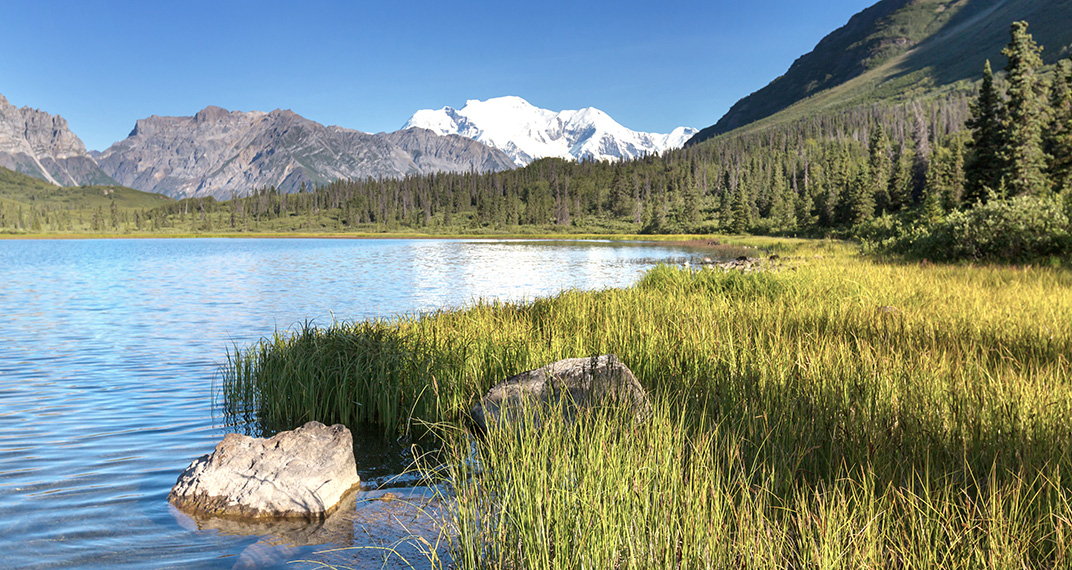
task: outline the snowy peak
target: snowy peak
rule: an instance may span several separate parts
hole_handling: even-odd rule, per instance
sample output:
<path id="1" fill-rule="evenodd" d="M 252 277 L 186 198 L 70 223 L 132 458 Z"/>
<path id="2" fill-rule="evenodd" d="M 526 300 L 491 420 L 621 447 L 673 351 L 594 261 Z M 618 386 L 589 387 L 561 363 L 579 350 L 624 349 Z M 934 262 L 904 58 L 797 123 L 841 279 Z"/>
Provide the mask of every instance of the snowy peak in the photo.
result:
<path id="1" fill-rule="evenodd" d="M 578 110 L 553 111 L 539 108 L 520 97 L 508 96 L 481 101 L 470 99 L 460 111 L 448 106 L 438 110 L 418 110 L 402 128 L 424 128 L 441 135 L 457 134 L 503 150 L 518 166 L 524 166 L 539 158 L 552 157 L 572 159 L 591 158 L 599 160 L 624 160 L 681 147 L 697 130 L 680 126 L 669 134 L 658 134 L 633 131 L 621 125 L 601 110 L 590 107 Z"/>

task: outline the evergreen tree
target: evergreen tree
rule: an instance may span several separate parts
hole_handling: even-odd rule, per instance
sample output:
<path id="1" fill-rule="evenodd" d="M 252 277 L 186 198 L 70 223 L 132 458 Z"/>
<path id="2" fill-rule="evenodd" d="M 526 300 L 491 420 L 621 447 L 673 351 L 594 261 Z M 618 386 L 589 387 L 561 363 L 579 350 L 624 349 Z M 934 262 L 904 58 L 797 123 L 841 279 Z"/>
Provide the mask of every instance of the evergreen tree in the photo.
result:
<path id="1" fill-rule="evenodd" d="M 848 212 L 848 222 L 850 226 L 855 226 L 871 220 L 874 216 L 875 210 L 875 205 L 870 176 L 865 172 L 860 172 L 851 182 L 846 195 L 846 205 Z"/>
<path id="2" fill-rule="evenodd" d="M 933 153 L 927 173 L 923 200 L 924 216 L 928 222 L 933 222 L 946 211 L 950 209 L 950 204 L 955 202 L 953 195 L 957 192 L 954 187 L 955 181 L 953 152 L 945 146 L 938 146 Z"/>
<path id="3" fill-rule="evenodd" d="M 1002 151 L 1003 145 L 1005 110 L 1001 96 L 996 90 L 990 60 L 986 61 L 983 72 L 983 79 L 977 99 L 971 104 L 971 116 L 966 125 L 972 132 L 972 140 L 968 147 L 969 154 L 965 167 L 965 188 L 963 200 L 970 206 L 978 202 L 985 202 L 991 190 L 995 190 L 1000 186 L 1004 168 Z"/>
<path id="4" fill-rule="evenodd" d="M 629 192 L 622 172 L 623 168 L 617 168 L 614 173 L 614 177 L 611 186 L 607 207 L 615 216 L 623 217 L 632 212 L 632 204 L 629 203 Z"/>
<path id="5" fill-rule="evenodd" d="M 1020 21 L 1011 26 L 1011 41 L 1002 53 L 1009 59 L 1006 69 L 1008 85 L 1008 123 L 1005 132 L 1004 156 L 1007 163 L 1007 186 L 1011 195 L 1041 195 L 1049 189 L 1046 174 L 1047 158 L 1043 150 L 1042 133 L 1046 118 L 1043 91 L 1044 85 L 1038 74 L 1038 68 L 1042 66 L 1041 49 L 1027 31 L 1028 23 Z"/>
<path id="6" fill-rule="evenodd" d="M 931 225 L 941 220 L 943 213 L 940 196 L 940 190 L 933 186 L 928 185 L 925 189 L 925 194 L 923 198 L 922 206 L 920 210 L 920 220 L 927 225 Z"/>
<path id="7" fill-rule="evenodd" d="M 927 173 L 930 168 L 932 150 L 931 143 L 931 132 L 921 107 L 917 103 L 914 108 L 913 140 L 915 144 L 913 170 L 913 180 L 911 194 L 912 203 L 917 204 L 922 202 L 926 183 Z"/>
<path id="8" fill-rule="evenodd" d="M 885 129 L 880 125 L 876 125 L 872 130 L 869 142 L 869 154 L 868 169 L 870 176 L 869 185 L 875 208 L 882 212 L 887 212 L 891 210 L 890 203 L 889 187 L 892 174 L 892 164 L 890 142 Z"/>
<path id="9" fill-rule="evenodd" d="M 965 149 L 964 140 L 960 137 L 955 137 L 952 142 L 950 160 L 948 167 L 949 179 L 949 184 L 947 190 L 942 197 L 944 207 L 947 211 L 951 211 L 960 207 L 963 199 L 965 180 Z"/>
<path id="10" fill-rule="evenodd" d="M 1044 149 L 1051 158 L 1049 169 L 1049 175 L 1056 191 L 1060 192 L 1072 190 L 1072 59 L 1067 59 L 1059 62 L 1051 91 L 1050 109 L 1052 115 L 1050 125 L 1046 133 Z"/>
<path id="11" fill-rule="evenodd" d="M 739 183 L 737 190 L 733 197 L 732 206 L 732 217 L 730 229 L 734 233 L 740 234 L 745 232 L 752 226 L 752 221 L 751 210 L 748 197 L 745 194 L 744 185 Z"/>
<path id="12" fill-rule="evenodd" d="M 727 188 L 722 191 L 720 198 L 719 214 L 718 215 L 719 227 L 728 229 L 732 226 L 733 214 L 733 195 L 730 190 Z"/>
<path id="13" fill-rule="evenodd" d="M 773 223 L 773 227 L 781 231 L 792 230 L 796 228 L 796 214 L 794 194 L 786 182 L 782 167 L 780 165 L 775 167 L 772 177 L 771 188 L 771 199 L 770 218 Z"/>
<path id="14" fill-rule="evenodd" d="M 914 153 L 907 145 L 902 145 L 893 168 L 893 174 L 890 184 L 890 211 L 899 211 L 910 205 L 913 184 L 913 166 L 915 162 Z"/>
<path id="15" fill-rule="evenodd" d="M 642 220 L 643 209 L 644 205 L 641 199 L 639 176 L 635 170 L 634 173 L 633 209 L 633 222 L 636 224 L 640 224 Z"/>

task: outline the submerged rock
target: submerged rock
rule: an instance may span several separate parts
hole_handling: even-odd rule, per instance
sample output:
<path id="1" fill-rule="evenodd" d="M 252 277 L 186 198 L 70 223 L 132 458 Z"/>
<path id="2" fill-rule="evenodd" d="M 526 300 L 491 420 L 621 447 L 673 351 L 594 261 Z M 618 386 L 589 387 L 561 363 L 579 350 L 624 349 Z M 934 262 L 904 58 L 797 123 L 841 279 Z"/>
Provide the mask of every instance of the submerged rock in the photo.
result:
<path id="1" fill-rule="evenodd" d="M 322 568 L 377 568 L 387 570 L 413 570 L 407 561 L 413 561 L 419 569 L 421 560 L 427 559 L 432 549 L 447 568 L 450 560 L 449 541 L 441 539 L 450 528 L 449 523 L 454 508 L 452 499 L 435 488 L 417 486 L 374 490 L 361 489 L 345 495 L 335 512 L 323 519 L 312 521 L 292 518 L 242 519 L 191 514 L 174 508 L 170 510 L 178 524 L 189 531 L 219 533 L 234 536 L 260 537 L 258 541 L 245 548 L 238 556 L 232 568 L 267 568 L 281 565 L 286 561 L 301 557 Z M 333 545 L 331 549 L 322 549 L 314 554 L 302 548 L 319 545 Z"/>
<path id="2" fill-rule="evenodd" d="M 578 409 L 591 408 L 602 404 L 621 405 L 633 410 L 638 416 L 647 416 L 651 410 L 650 399 L 631 370 L 614 355 L 562 360 L 541 368 L 516 375 L 492 387 L 471 412 L 474 422 L 485 432 L 489 426 L 517 424 L 525 420 L 527 411 L 534 411 L 537 406 L 560 407 L 567 418 L 573 419 Z"/>
<path id="3" fill-rule="evenodd" d="M 346 493 L 360 483 L 353 451 L 353 442 L 351 432 L 343 425 L 326 426 L 319 422 L 312 421 L 299 428 L 265 439 L 230 433 L 216 447 L 214 453 L 197 458 L 180 476 L 167 499 L 181 509 L 204 515 L 258 518 L 281 517 L 322 518 L 333 512 Z"/>

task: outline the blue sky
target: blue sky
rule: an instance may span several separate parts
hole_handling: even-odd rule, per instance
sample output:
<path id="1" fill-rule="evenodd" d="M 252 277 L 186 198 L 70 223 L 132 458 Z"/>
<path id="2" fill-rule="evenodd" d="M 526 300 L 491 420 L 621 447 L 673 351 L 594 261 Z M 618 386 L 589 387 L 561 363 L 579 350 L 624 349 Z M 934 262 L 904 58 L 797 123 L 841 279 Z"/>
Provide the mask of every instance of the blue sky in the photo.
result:
<path id="1" fill-rule="evenodd" d="M 666 133 L 680 124 L 700 128 L 713 124 L 735 101 L 767 84 L 828 33 L 876 0 L 796 0 L 617 2 L 327 2 L 77 1 L 17 0 L 0 7 L 5 23 L 0 39 L 0 91 L 11 103 L 62 115 L 90 149 L 101 149 L 127 136 L 137 119 L 152 115 L 191 115 L 209 104 L 242 111 L 288 108 L 315 121 L 372 132 L 397 130 L 417 108 L 463 107 L 465 101 L 514 94 L 550 110 L 598 107 L 630 129 Z"/>

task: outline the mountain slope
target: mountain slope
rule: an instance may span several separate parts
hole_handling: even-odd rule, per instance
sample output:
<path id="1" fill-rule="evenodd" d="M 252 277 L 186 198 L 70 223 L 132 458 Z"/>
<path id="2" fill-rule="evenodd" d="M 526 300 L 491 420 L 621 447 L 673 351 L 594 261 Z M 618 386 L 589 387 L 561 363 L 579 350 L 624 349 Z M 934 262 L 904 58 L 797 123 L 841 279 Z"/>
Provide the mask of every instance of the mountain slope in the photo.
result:
<path id="1" fill-rule="evenodd" d="M 71 130 L 63 117 L 27 107 L 15 108 L 0 94 L 0 166 L 36 177 L 56 185 L 71 186 L 94 184 L 115 184 L 101 169 L 87 151 L 83 143 Z"/>
<path id="2" fill-rule="evenodd" d="M 162 195 L 144 192 L 120 186 L 108 185 L 58 186 L 35 177 L 0 167 L 0 201 L 30 206 L 82 210 L 98 208 L 109 208 L 113 201 L 118 208 L 129 208 L 150 209 L 173 201 L 169 198 Z"/>
<path id="3" fill-rule="evenodd" d="M 346 178 L 393 177 L 444 171 L 462 172 L 473 171 L 481 172 L 511 168 L 513 163 L 504 154 L 460 137 L 436 137 L 430 133 L 413 133 L 407 136 L 375 135 L 334 126 L 324 126 L 285 109 L 268 113 L 231 111 L 209 106 L 192 117 L 151 117 L 139 120 L 128 138 L 114 144 L 97 157 L 102 169 L 123 185 L 176 197 L 211 196 L 226 198 L 232 193 L 243 194 L 264 186 L 273 186 L 287 192 L 298 190 L 303 183 L 309 186 Z"/>
<path id="4" fill-rule="evenodd" d="M 691 145 L 746 125 L 809 114 L 834 107 L 846 106 L 868 100 L 913 97 L 961 81 L 978 79 L 985 60 L 989 58 L 999 70 L 1005 63 L 999 52 L 1008 41 L 1009 26 L 1013 21 L 1028 20 L 1034 38 L 1048 49 L 1043 53 L 1048 64 L 1067 54 L 1072 40 L 1072 0 L 883 0 L 852 17 L 849 22 L 820 41 L 813 51 L 799 58 L 786 73 L 758 91 L 740 100 L 714 125 L 702 130 L 686 144 Z"/>
<path id="5" fill-rule="evenodd" d="M 594 108 L 556 112 L 536 107 L 519 97 L 508 96 L 490 99 L 486 101 L 470 100 L 460 111 L 447 106 L 438 110 L 419 110 L 408 120 L 403 129 L 424 128 L 441 135 L 455 134 L 470 138 L 504 151 L 518 166 L 524 166 L 539 158 L 554 157 L 570 159 L 593 158 L 599 160 L 630 159 L 679 147 L 695 133 L 695 129 L 679 127 L 669 134 L 656 134 L 633 131 L 622 126 L 604 112 Z"/>

